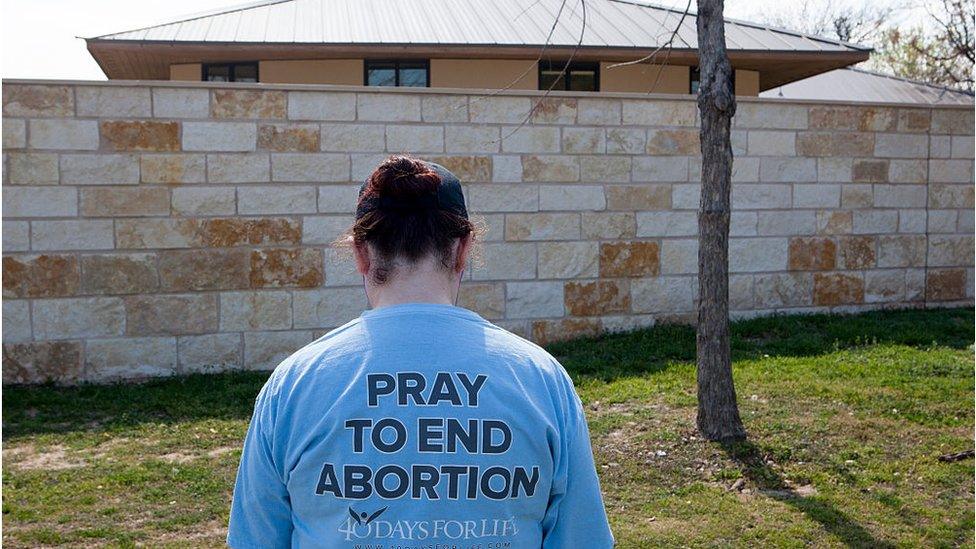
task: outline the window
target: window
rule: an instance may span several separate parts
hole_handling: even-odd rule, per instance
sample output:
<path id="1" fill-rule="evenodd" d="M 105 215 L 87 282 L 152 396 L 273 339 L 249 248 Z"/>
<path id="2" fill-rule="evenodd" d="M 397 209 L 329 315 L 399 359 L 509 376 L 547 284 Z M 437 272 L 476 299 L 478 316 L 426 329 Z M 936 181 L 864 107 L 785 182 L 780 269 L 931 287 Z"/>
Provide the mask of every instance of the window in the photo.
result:
<path id="1" fill-rule="evenodd" d="M 368 86 L 429 87 L 429 62 L 425 60 L 410 60 L 374 61 L 366 60 L 364 82 Z"/>
<path id="2" fill-rule="evenodd" d="M 695 66 L 690 67 L 690 85 L 689 90 L 691 94 L 697 94 L 699 90 L 700 84 L 700 80 L 701 76 L 699 67 Z M 734 91 L 735 89 L 735 70 L 733 70 L 732 73 L 731 83 Z"/>
<path id="3" fill-rule="evenodd" d="M 202 81 L 225 82 L 258 82 L 258 62 L 246 62 L 242 63 L 202 64 Z"/>
<path id="4" fill-rule="evenodd" d="M 544 61 L 539 61 L 539 90 L 589 91 L 599 91 L 599 65 L 595 63 L 584 63 L 576 62 L 570 63 L 568 67 L 565 61 Z"/>

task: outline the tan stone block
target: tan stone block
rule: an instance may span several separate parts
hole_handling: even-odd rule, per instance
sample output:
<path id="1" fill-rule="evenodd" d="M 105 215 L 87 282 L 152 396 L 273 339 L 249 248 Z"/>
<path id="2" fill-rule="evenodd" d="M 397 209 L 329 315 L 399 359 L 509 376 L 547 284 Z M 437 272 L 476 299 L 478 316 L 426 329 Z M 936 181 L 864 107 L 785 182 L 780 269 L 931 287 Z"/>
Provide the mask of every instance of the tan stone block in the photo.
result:
<path id="1" fill-rule="evenodd" d="M 622 102 L 622 115 L 623 123 L 627 125 L 666 126 L 691 126 L 695 124 L 697 107 L 694 101 L 666 101 L 655 99 L 649 100 L 627 100 Z"/>
<path id="2" fill-rule="evenodd" d="M 841 192 L 841 207 L 846 209 L 859 208 L 871 208 L 873 205 L 873 193 L 871 185 L 856 184 L 854 185 L 843 185 Z"/>
<path id="3" fill-rule="evenodd" d="M 587 240 L 633 238 L 636 234 L 636 221 L 634 213 L 630 212 L 582 212 L 582 237 Z"/>
<path id="4" fill-rule="evenodd" d="M 531 322 L 531 340 L 540 345 L 546 345 L 554 342 L 585 337 L 594 337 L 603 332 L 603 324 L 600 318 L 568 318 L 557 320 L 537 320 Z"/>
<path id="5" fill-rule="evenodd" d="M 565 306 L 568 313 L 575 316 L 594 316 L 630 312 L 630 302 L 629 283 L 624 280 L 598 280 L 586 282 L 569 282 L 565 284 L 564 293 Z"/>
<path id="6" fill-rule="evenodd" d="M 927 132 L 930 127 L 930 109 L 898 109 L 898 131 L 911 132 Z"/>
<path id="7" fill-rule="evenodd" d="M 474 98 L 469 102 L 470 119 L 472 123 L 521 123 L 529 117 L 533 104 L 531 99 L 522 97 L 483 96 Z"/>
<path id="8" fill-rule="evenodd" d="M 809 128 L 814 129 L 829 129 L 844 130 L 871 131 L 877 132 L 895 130 L 898 122 L 898 117 L 895 109 L 873 106 L 811 106 L 809 112 Z"/>
<path id="9" fill-rule="evenodd" d="M 862 276 L 838 273 L 814 273 L 814 305 L 823 306 L 831 306 L 864 303 L 864 282 Z"/>
<path id="10" fill-rule="evenodd" d="M 635 312 L 663 314 L 694 312 L 697 287 L 696 277 L 661 277 L 659 278 L 646 278 L 636 279 L 631 282 L 632 307 Z M 685 315 L 679 315 L 675 320 L 679 320 Z"/>
<path id="11" fill-rule="evenodd" d="M 580 180 L 587 182 L 594 182 L 598 183 L 609 182 L 629 182 L 631 178 L 631 158 L 624 156 L 580 156 Z"/>
<path id="12" fill-rule="evenodd" d="M 930 235 L 928 267 L 948 267 L 971 266 L 974 261 L 974 237 L 970 235 Z"/>
<path id="13" fill-rule="evenodd" d="M 85 359 L 86 371 L 86 379 L 96 382 L 106 382 L 128 380 L 140 380 L 175 374 L 177 366 L 177 352 L 176 337 L 143 337 L 141 338 L 120 338 L 91 341 L 87 343 Z"/>
<path id="14" fill-rule="evenodd" d="M 509 153 L 556 153 L 560 151 L 560 129 L 556 127 L 536 126 L 507 126 L 501 128 L 502 144 L 502 151 Z"/>
<path id="15" fill-rule="evenodd" d="M 80 271 L 77 258 L 72 255 L 41 255 L 31 256 L 18 255 L 14 256 L 4 256 L 2 260 L 3 284 L 3 297 L 57 297 L 74 295 L 78 293 L 80 282 Z"/>
<path id="16" fill-rule="evenodd" d="M 497 280 L 532 279 L 536 277 L 537 257 L 536 244 L 527 242 L 516 243 L 510 242 L 492 242 L 483 244 L 481 252 L 483 261 L 475 264 L 471 271 L 473 280 Z"/>
<path id="17" fill-rule="evenodd" d="M 363 93 L 357 94 L 357 119 L 364 121 L 386 121 L 390 122 L 421 121 L 421 106 L 420 97 L 406 94 L 381 93 Z"/>
<path id="18" fill-rule="evenodd" d="M 817 182 L 840 183 L 848 183 L 852 181 L 852 174 L 853 158 L 824 157 L 816 159 Z"/>
<path id="19" fill-rule="evenodd" d="M 545 97 L 535 101 L 530 119 L 531 123 L 540 124 L 574 124 L 576 121 L 577 109 L 577 98 L 549 97 Z"/>
<path id="20" fill-rule="evenodd" d="M 302 232 L 301 225 L 296 218 L 269 217 L 271 218 L 224 218 L 210 219 L 202 221 L 202 233 L 205 246 L 216 247 L 224 247 L 246 245 L 297 244 L 301 242 Z"/>
<path id="21" fill-rule="evenodd" d="M 744 102 L 737 105 L 736 113 L 733 122 L 736 127 L 743 128 L 797 129 L 805 129 L 808 125 L 808 107 L 804 105 L 773 104 L 765 102 L 748 103 Z"/>
<path id="22" fill-rule="evenodd" d="M 13 185 L 57 185 L 60 180 L 58 155 L 51 153 L 12 153 L 8 155 L 7 167 L 8 182 Z"/>
<path id="23" fill-rule="evenodd" d="M 818 237 L 796 237 L 789 240 L 789 270 L 793 271 L 816 270 L 833 270 L 836 265 L 837 250 L 834 241 L 828 238 Z"/>
<path id="24" fill-rule="evenodd" d="M 351 216 L 311 216 L 303 218 L 302 239 L 302 243 L 307 244 L 330 245 L 341 235 L 343 235 L 350 229 L 355 219 Z"/>
<path id="25" fill-rule="evenodd" d="M 874 153 L 875 156 L 883 158 L 887 157 L 896 158 L 926 158 L 928 155 L 928 137 L 924 135 L 902 134 L 877 134 Z"/>
<path id="26" fill-rule="evenodd" d="M 243 351 L 242 338 L 240 334 L 206 334 L 195 336 L 182 336 L 178 338 L 179 372 L 183 374 L 198 373 L 213 373 L 243 367 Z"/>
<path id="27" fill-rule="evenodd" d="M 280 124 L 263 124 L 258 126 L 257 148 L 265 150 L 280 152 L 314 152 L 319 150 L 320 142 L 320 130 L 318 126 L 314 125 Z"/>
<path id="28" fill-rule="evenodd" d="M 558 181 L 562 182 L 579 181 L 579 158 L 572 156 L 545 156 L 527 155 L 522 157 L 522 177 L 524 181 Z"/>
<path id="29" fill-rule="evenodd" d="M 539 202 L 541 210 L 603 210 L 606 206 L 606 202 L 603 187 L 598 185 L 544 185 L 539 187 Z"/>
<path id="30" fill-rule="evenodd" d="M 288 98 L 288 115 L 289 119 L 304 120 L 356 120 L 356 93 L 291 91 Z"/>
<path id="31" fill-rule="evenodd" d="M 220 331 L 249 331 L 283 329 L 291 328 L 292 322 L 292 301 L 291 296 L 288 292 L 280 291 L 269 291 L 251 292 L 225 292 L 220 295 Z"/>
<path id="32" fill-rule="evenodd" d="M 871 156 L 874 152 L 875 142 L 874 133 L 858 133 L 852 132 L 848 133 L 830 132 L 799 132 L 796 139 L 796 151 L 798 155 L 809 157 L 838 156 L 842 157 L 857 156 Z"/>
<path id="33" fill-rule="evenodd" d="M 928 162 L 925 160 L 891 160 L 889 164 L 889 181 L 893 183 L 925 183 L 928 175 Z"/>
<path id="34" fill-rule="evenodd" d="M 503 284 L 495 283 L 472 283 L 468 282 L 461 285 L 458 301 L 458 305 L 477 313 L 486 319 L 491 320 L 505 318 L 505 300 Z"/>
<path id="35" fill-rule="evenodd" d="M 60 156 L 61 184 L 94 185 L 136 185 L 140 180 L 139 156 L 129 154 L 70 154 Z"/>
<path id="36" fill-rule="evenodd" d="M 885 182 L 888 176 L 889 164 L 889 160 L 872 160 L 860 159 L 854 161 L 852 169 L 852 180 L 855 182 Z"/>
<path id="37" fill-rule="evenodd" d="M 463 183 L 478 182 L 490 182 L 492 171 L 492 159 L 488 156 L 462 156 L 452 155 L 450 156 L 435 156 L 425 157 L 425 159 L 443 166 L 456 175 Z"/>
<path id="38" fill-rule="evenodd" d="M 833 235 L 846 234 L 851 233 L 853 221 L 852 211 L 838 211 L 822 210 L 817 212 L 817 233 L 823 235 Z"/>
<path id="39" fill-rule="evenodd" d="M 3 116 L 44 116 L 67 117 L 74 115 L 74 99 L 72 90 L 69 86 L 23 85 L 3 84 Z"/>
<path id="40" fill-rule="evenodd" d="M 930 207 L 935 208 L 957 208 L 972 209 L 974 205 L 974 189 L 973 185 L 933 184 L 929 186 L 929 193 Z"/>
<path id="41" fill-rule="evenodd" d="M 927 271 L 925 296 L 928 301 L 948 301 L 965 299 L 966 295 L 966 274 L 965 269 L 941 269 Z"/>
<path id="42" fill-rule="evenodd" d="M 506 316 L 510 319 L 560 317 L 565 315 L 563 292 L 563 283 L 556 281 L 534 281 L 530 282 L 506 282 Z"/>
<path id="43" fill-rule="evenodd" d="M 350 180 L 350 160 L 348 155 L 341 154 L 309 153 L 279 153 L 272 155 L 272 181 L 297 182 L 345 182 Z"/>
<path id="44" fill-rule="evenodd" d="M 545 242 L 538 245 L 538 278 L 543 279 L 558 279 L 591 278 L 598 276 L 599 254 L 599 245 L 595 242 Z"/>
<path id="45" fill-rule="evenodd" d="M 865 303 L 897 302 L 904 301 L 906 293 L 906 279 L 904 271 L 898 270 L 884 270 L 880 271 L 869 271 L 865 272 Z"/>
<path id="46" fill-rule="evenodd" d="M 510 241 L 529 240 L 578 240 L 580 236 L 580 215 L 573 213 L 530 213 L 528 214 L 510 214 L 506 216 L 505 229 L 505 239 Z"/>
<path id="47" fill-rule="evenodd" d="M 730 271 L 735 273 L 784 271 L 788 269 L 789 261 L 789 239 L 784 237 L 768 237 L 766 238 L 731 238 L 729 242 L 729 251 Z"/>
<path id="48" fill-rule="evenodd" d="M 208 118 L 209 112 L 210 92 L 205 89 L 152 88 L 153 115 L 157 118 Z"/>
<path id="49" fill-rule="evenodd" d="M 747 133 L 747 151 L 750 156 L 792 156 L 796 154 L 796 149 L 795 145 L 796 137 L 796 132 L 752 130 Z"/>
<path id="50" fill-rule="evenodd" d="M 150 89 L 146 87 L 93 86 L 89 87 L 76 87 L 75 94 L 77 105 L 77 116 L 83 116 L 148 118 L 152 116 Z"/>
<path id="51" fill-rule="evenodd" d="M 212 92 L 211 115 L 215 118 L 256 118 L 265 119 L 286 117 L 286 94 L 282 91 L 250 90 L 225 90 L 217 89 Z"/>
<path id="52" fill-rule="evenodd" d="M 26 147 L 26 121 L 22 119 L 6 118 L 3 120 L 2 133 L 2 147 L 4 151 L 18 149 L 22 149 Z"/>
<path id="53" fill-rule="evenodd" d="M 439 125 L 387 125 L 386 130 L 386 150 L 392 153 L 407 153 L 444 152 L 444 127 Z"/>
<path id="54" fill-rule="evenodd" d="M 102 120 L 100 124 L 100 132 L 102 147 L 107 150 L 120 151 L 178 151 L 180 147 L 180 126 L 178 122 L 145 121 L 127 120 Z"/>
<path id="55" fill-rule="evenodd" d="M 754 279 L 755 289 L 755 307 L 762 309 L 809 306 L 813 303 L 813 276 L 808 273 L 774 273 L 770 274 L 757 274 Z"/>
<path id="56" fill-rule="evenodd" d="M 763 182 L 812 182 L 817 181 L 817 158 L 773 157 L 762 157 L 760 161 L 759 174 L 759 180 Z"/>
<path id="57" fill-rule="evenodd" d="M 638 211 L 643 210 L 663 210 L 671 208 L 671 185 L 645 184 L 643 185 L 610 185 L 605 188 L 608 210 Z"/>
<path id="58" fill-rule="evenodd" d="M 156 266 L 156 255 L 148 253 L 132 253 L 128 254 L 81 255 L 81 292 L 85 294 L 125 294 L 154 292 L 159 289 L 159 278 Z"/>
<path id="59" fill-rule="evenodd" d="M 30 247 L 29 242 L 29 222 L 25 221 L 3 221 L 0 233 L 2 236 L 2 251 L 7 252 L 28 251 Z"/>
<path id="60" fill-rule="evenodd" d="M 523 181 L 523 173 L 521 157 L 513 155 L 494 155 L 492 158 L 492 182 L 519 183 Z"/>
<path id="61" fill-rule="evenodd" d="M 500 150 L 501 136 L 499 127 L 493 126 L 452 126 L 445 126 L 445 151 L 449 153 L 494 153 Z"/>
<path id="62" fill-rule="evenodd" d="M 601 243 L 600 248 L 599 273 L 601 277 L 626 277 L 657 276 L 660 271 L 660 247 L 657 241 L 622 241 Z"/>
<path id="63" fill-rule="evenodd" d="M 457 96 L 445 95 L 443 96 L 431 96 L 423 97 L 421 103 L 422 119 L 426 122 L 468 122 L 468 98 L 465 96 Z"/>
<path id="64" fill-rule="evenodd" d="M 606 130 L 606 152 L 609 154 L 643 154 L 646 149 L 646 133 L 643 129 L 625 128 L 610 128 Z"/>
<path id="65" fill-rule="evenodd" d="M 183 124 L 182 139 L 182 149 L 188 151 L 217 151 L 240 152 L 254 151 L 256 147 L 257 133 L 256 124 L 252 122 L 194 121 L 187 121 Z"/>
<path id="66" fill-rule="evenodd" d="M 203 245 L 203 240 L 200 233 L 200 224 L 197 220 L 189 219 L 120 219 L 115 221 L 115 238 L 117 247 L 122 249 L 183 248 Z"/>
<path id="67" fill-rule="evenodd" d="M 696 274 L 698 270 L 698 243 L 696 239 L 668 239 L 662 241 L 661 260 L 661 271 L 663 275 L 680 274 Z"/>
<path id="68" fill-rule="evenodd" d="M 62 384 L 74 383 L 82 380 L 83 373 L 82 352 L 82 343 L 73 341 L 38 341 L 19 343 L 7 343 L 3 344 L 2 380 L 3 384 L 33 384 L 51 382 Z"/>
<path id="69" fill-rule="evenodd" d="M 162 289 L 168 291 L 215 290 L 228 289 L 244 289 L 249 287 L 249 249 L 207 249 L 205 250 L 164 250 L 159 253 L 159 270 Z"/>
<path id="70" fill-rule="evenodd" d="M 606 143 L 605 132 L 603 128 L 571 127 L 562 128 L 562 150 L 566 153 L 604 153 L 606 148 Z"/>
<path id="71" fill-rule="evenodd" d="M 621 110 L 622 108 L 620 100 L 600 99 L 579 99 L 577 108 L 578 112 L 578 124 L 611 125 L 619 125 L 621 122 Z"/>
<path id="72" fill-rule="evenodd" d="M 318 211 L 324 213 L 342 213 L 349 214 L 354 213 L 358 199 L 359 185 L 327 185 L 318 187 Z"/>
<path id="73" fill-rule="evenodd" d="M 87 150 L 96 150 L 99 146 L 98 122 L 90 120 L 58 119 L 32 119 L 29 123 L 29 147 L 34 149 Z"/>
<path id="74" fill-rule="evenodd" d="M 27 300 L 20 300 L 4 299 L 2 303 L 2 338 L 4 343 L 11 343 L 29 341 L 32 339 L 30 320 L 30 302 Z"/>
<path id="75" fill-rule="evenodd" d="M 938 109 L 931 110 L 931 133 L 936 134 L 940 134 L 947 133 L 951 134 L 970 135 L 973 133 L 974 121 L 974 114 L 971 108 L 965 107 L 961 109 L 956 108 Z"/>
<path id="76" fill-rule="evenodd" d="M 185 187 L 172 189 L 172 214 L 180 216 L 201 216 L 224 215 L 234 215 L 236 211 L 236 193 L 234 187 Z"/>
<path id="77" fill-rule="evenodd" d="M 533 212 L 538 210 L 539 190 L 537 186 L 531 185 L 493 185 L 472 185 L 467 190 L 468 205 L 471 211 L 482 213 L 499 212 Z"/>
<path id="78" fill-rule="evenodd" d="M 649 129 L 648 134 L 646 153 L 654 155 L 672 155 L 693 156 L 701 153 L 698 129 L 691 128 L 689 129 Z"/>
<path id="79" fill-rule="evenodd" d="M 166 215 L 170 214 L 170 197 L 168 189 L 159 187 L 99 188 L 80 189 L 80 207 L 81 215 L 86 217 L 145 216 Z"/>
<path id="80" fill-rule="evenodd" d="M 321 286 L 324 280 L 323 270 L 323 250 L 316 248 L 295 248 L 291 249 L 265 249 L 252 251 L 250 257 L 250 288 L 269 288 L 288 287 L 311 288 Z"/>
<path id="81" fill-rule="evenodd" d="M 655 157 L 641 156 L 632 158 L 632 179 L 636 182 L 687 182 L 690 178 L 697 179 L 689 170 L 689 158 L 676 156 Z"/>
<path id="82" fill-rule="evenodd" d="M 883 235 L 878 238 L 878 256 L 877 263 L 878 267 L 910 267 L 923 266 L 926 258 L 926 238 L 921 235 Z"/>
<path id="83" fill-rule="evenodd" d="M 36 300 L 33 304 L 33 331 L 35 338 L 41 340 L 64 339 L 73 339 L 108 336 L 119 336 L 123 334 L 125 322 L 125 314 L 122 300 L 114 297 L 95 297 L 91 298 L 69 298 Z"/>
<path id="84" fill-rule="evenodd" d="M 114 248 L 112 220 L 106 220 L 67 219 L 69 220 L 43 220 L 33 221 L 31 225 L 31 242 L 33 250 L 85 250 L 110 249 Z"/>
<path id="85" fill-rule="evenodd" d="M 198 183 L 205 181 L 206 163 L 204 155 L 192 154 L 167 154 L 165 155 L 142 155 L 140 159 L 141 179 L 142 183 L 165 183 L 169 184 Z"/>
<path id="86" fill-rule="evenodd" d="M 271 178 L 271 162 L 269 154 L 212 154 L 207 156 L 207 178 L 210 183 L 250 183 L 269 182 Z"/>
<path id="87" fill-rule="evenodd" d="M 933 159 L 929 161 L 930 171 L 930 182 L 943 183 L 967 183 L 972 184 L 974 176 L 973 161 L 966 159 Z"/>
<path id="88" fill-rule="evenodd" d="M 294 319 L 295 328 L 327 328 L 339 326 L 360 315 L 368 305 L 361 286 L 353 288 L 330 288 L 322 290 L 313 290 L 295 291 L 293 295 Z"/>
<path id="89" fill-rule="evenodd" d="M 292 214 L 313 213 L 317 212 L 317 189 L 311 185 L 293 186 L 274 185 L 272 186 L 250 186 L 238 188 L 237 192 L 238 206 L 238 214 Z"/>
<path id="90" fill-rule="evenodd" d="M 858 237 L 846 237 L 839 239 L 839 248 L 840 268 L 847 269 L 856 270 L 873 268 L 876 263 L 876 238 L 869 236 L 860 236 Z"/>
<path id="91" fill-rule="evenodd" d="M 126 315 L 126 336 L 158 335 L 201 334 L 216 331 L 218 326 L 218 300 L 215 294 L 193 294 L 191 295 L 147 295 L 129 296 L 124 299 Z"/>

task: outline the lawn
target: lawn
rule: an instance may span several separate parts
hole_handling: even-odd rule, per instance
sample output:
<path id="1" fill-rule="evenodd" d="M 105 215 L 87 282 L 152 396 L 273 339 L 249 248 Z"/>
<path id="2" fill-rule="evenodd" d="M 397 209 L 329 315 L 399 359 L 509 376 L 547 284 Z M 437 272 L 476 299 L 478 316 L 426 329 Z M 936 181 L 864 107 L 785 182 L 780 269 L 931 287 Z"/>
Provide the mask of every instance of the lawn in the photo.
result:
<path id="1" fill-rule="evenodd" d="M 973 547 L 974 460 L 944 463 L 937 456 L 973 449 L 973 309 L 874 313 L 854 316 L 789 316 L 746 321 L 733 324 L 733 357 L 740 408 L 751 439 L 746 443 L 725 446 L 700 440 L 695 434 L 694 335 L 689 327 L 669 326 L 550 346 L 571 373 L 586 407 L 609 516 L 620 547 L 674 546 Z M 253 399 L 268 373 L 244 372 L 163 380 L 136 386 L 5 388 L 3 397 L 3 543 L 9 547 L 66 544 L 80 546 L 214 546 L 222 544 L 232 483 Z"/>

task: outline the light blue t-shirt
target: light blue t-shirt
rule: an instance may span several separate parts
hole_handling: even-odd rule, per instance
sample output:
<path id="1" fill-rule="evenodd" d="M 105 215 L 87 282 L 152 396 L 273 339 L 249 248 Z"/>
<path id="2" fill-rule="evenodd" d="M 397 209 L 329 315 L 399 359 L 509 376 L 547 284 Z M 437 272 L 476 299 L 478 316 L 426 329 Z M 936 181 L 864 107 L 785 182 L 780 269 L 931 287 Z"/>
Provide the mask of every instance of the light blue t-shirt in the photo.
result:
<path id="1" fill-rule="evenodd" d="M 563 367 L 543 349 L 488 322 L 472 311 L 449 305 L 413 303 L 373 309 L 298 351 L 279 365 L 259 394 L 245 443 L 235 488 L 227 542 L 235 548 L 308 547 L 339 548 L 579 548 L 596 549 L 613 546 L 593 461 L 586 421 L 579 398 Z"/>

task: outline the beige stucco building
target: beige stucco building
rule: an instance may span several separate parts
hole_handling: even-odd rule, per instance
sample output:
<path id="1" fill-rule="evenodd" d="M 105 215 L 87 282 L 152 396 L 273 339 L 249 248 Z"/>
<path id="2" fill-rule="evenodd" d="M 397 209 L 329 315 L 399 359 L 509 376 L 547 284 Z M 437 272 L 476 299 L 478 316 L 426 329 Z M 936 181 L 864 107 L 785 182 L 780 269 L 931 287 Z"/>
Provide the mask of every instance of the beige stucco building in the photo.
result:
<path id="1" fill-rule="evenodd" d="M 500 89 L 552 89 L 573 91 L 690 94 L 697 89 L 696 14 L 628 0 L 589 0 L 584 4 L 578 0 L 266 0 L 144 28 L 86 39 L 89 50 L 110 79 L 199 80 L 310 84 L 424 86 L 440 88 Z M 869 48 L 730 19 L 726 23 L 727 47 L 735 72 L 736 94 L 756 96 L 762 91 L 865 60 L 870 52 Z"/>

